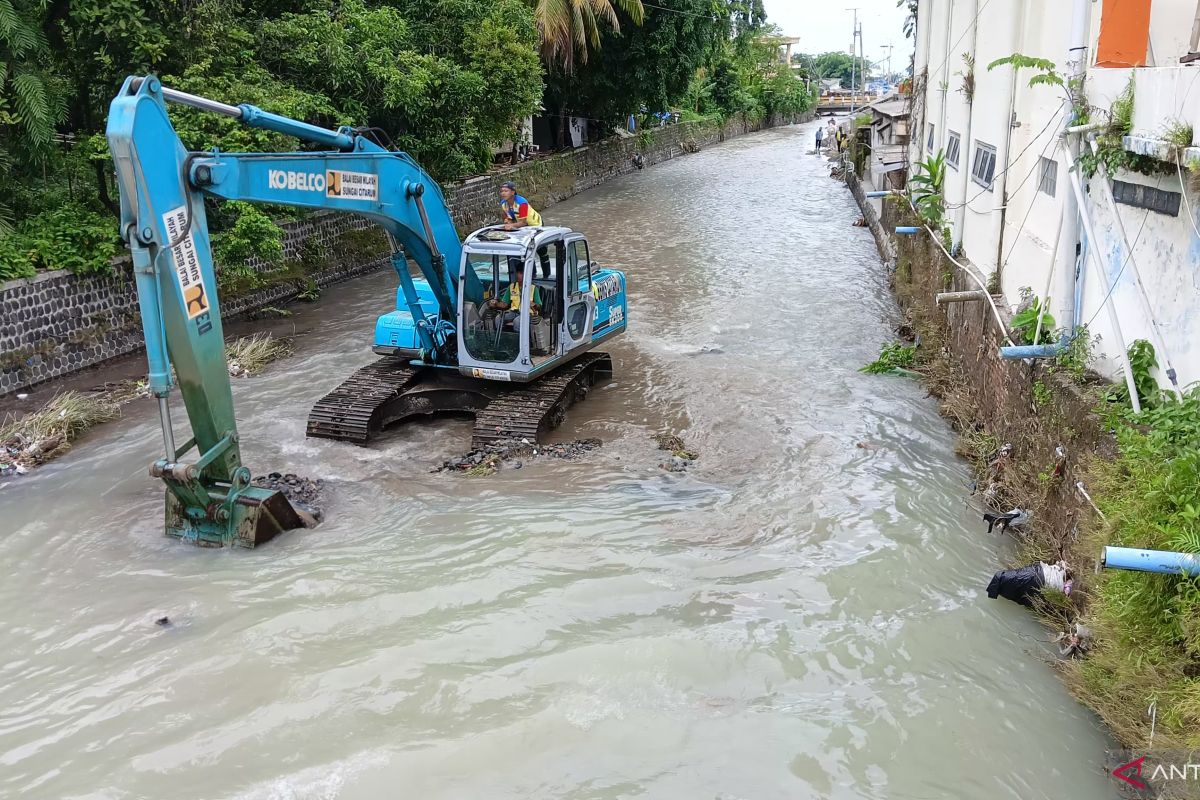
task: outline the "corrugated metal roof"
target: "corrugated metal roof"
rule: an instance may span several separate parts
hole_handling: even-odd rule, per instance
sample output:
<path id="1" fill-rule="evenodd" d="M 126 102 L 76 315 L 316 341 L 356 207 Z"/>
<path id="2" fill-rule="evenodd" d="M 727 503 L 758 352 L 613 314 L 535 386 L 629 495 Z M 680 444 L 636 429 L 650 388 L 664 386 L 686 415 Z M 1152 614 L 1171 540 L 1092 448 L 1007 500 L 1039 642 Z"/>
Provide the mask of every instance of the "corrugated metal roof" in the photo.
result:
<path id="1" fill-rule="evenodd" d="M 908 116 L 907 101 L 903 99 L 886 99 L 870 105 L 869 108 L 873 111 L 883 116 L 894 118 Z"/>

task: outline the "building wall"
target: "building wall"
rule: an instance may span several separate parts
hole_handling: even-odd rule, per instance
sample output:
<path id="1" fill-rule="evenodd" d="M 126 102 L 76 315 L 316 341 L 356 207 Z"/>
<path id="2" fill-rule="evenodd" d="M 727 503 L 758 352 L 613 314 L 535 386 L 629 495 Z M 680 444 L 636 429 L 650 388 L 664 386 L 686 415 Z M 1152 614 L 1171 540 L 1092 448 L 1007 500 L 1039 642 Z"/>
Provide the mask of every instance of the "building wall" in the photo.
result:
<path id="1" fill-rule="evenodd" d="M 108 276 L 78 276 L 62 270 L 0 284 L 0 395 L 11 393 L 144 348 L 136 290 L 127 260 Z M 632 156 L 640 151 L 649 166 L 755 130 L 792 121 L 776 119 L 754 124 L 735 120 L 724 125 L 687 123 L 654 130 L 644 137 L 619 138 L 447 186 L 445 193 L 455 224 L 465 233 L 497 220 L 498 186 L 512 179 L 537 208 L 543 207 L 633 170 Z M 384 238 L 353 237 L 353 232 L 372 230 L 372 224 L 361 218 L 326 211 L 284 226 L 284 259 L 292 262 L 300 258 L 310 241 L 324 245 L 331 262 L 300 279 L 270 280 L 280 276 L 277 265 L 249 263 L 268 280 L 265 287 L 248 294 L 222 300 L 222 312 L 225 318 L 289 301 L 305 288 L 308 277 L 321 287 L 389 266 L 390 258 Z M 352 246 L 339 247 L 336 242 L 353 240 Z"/>
<path id="2" fill-rule="evenodd" d="M 1032 0 L 922 0 L 915 69 L 931 74 L 925 90 L 926 118 L 937 127 L 933 153 L 946 148 L 950 130 L 961 134 L 959 167 L 949 167 L 944 189 L 954 242 L 981 276 L 999 271 L 1003 299 L 1011 310 L 1019 305 L 1023 290 L 1051 298 L 1050 306 L 1060 326 L 1071 319 L 1075 240 L 1071 223 L 1060 229 L 1071 192 L 1069 166 L 1057 143 L 1065 120 L 1063 88 L 1048 85 L 1028 86 L 1033 70 L 1014 71 L 1007 64 L 988 71 L 987 64 L 1015 52 L 1050 59 L 1065 76 L 1073 3 L 1044 3 Z M 1086 270 L 1080 320 L 1099 336 L 1098 366 L 1111 377 L 1119 377 L 1122 353 L 1133 339 L 1146 338 L 1168 353 L 1182 385 L 1200 380 L 1200 345 L 1195 312 L 1200 301 L 1200 220 L 1196 213 L 1200 198 L 1171 174 L 1149 177 L 1121 173 L 1116 179 L 1185 193 L 1191 208 L 1191 221 L 1185 205 L 1177 217 L 1120 204 L 1114 216 L 1097 177 L 1087 186 L 1087 207 L 1100 241 L 1097 251 L 1114 286 L 1111 296 L 1125 336 L 1120 341 L 1108 321 L 1104 293 L 1094 262 Z M 1178 57 L 1186 51 L 1196 7 L 1194 0 L 1154 0 L 1151 12 L 1151 63 L 1164 67 L 1129 70 L 1093 67 L 1103 3 L 1089 3 L 1088 100 L 1097 109 L 1092 119 L 1101 119 L 1132 78 L 1136 87 L 1133 133 L 1145 137 L 1161 137 L 1174 120 L 1200 129 L 1200 67 L 1178 67 Z M 996 146 L 997 160 L 993 185 L 987 190 L 969 178 L 979 141 Z M 1134 257 L 1150 307 L 1162 333 L 1162 345 L 1156 339 L 1126 255 L 1136 237 Z M 975 92 L 970 104 L 961 89 L 964 53 L 975 54 Z M 928 127 L 909 146 L 914 161 L 926 155 Z M 1053 193 L 1042 182 L 1042 158 L 1052 159 Z"/>

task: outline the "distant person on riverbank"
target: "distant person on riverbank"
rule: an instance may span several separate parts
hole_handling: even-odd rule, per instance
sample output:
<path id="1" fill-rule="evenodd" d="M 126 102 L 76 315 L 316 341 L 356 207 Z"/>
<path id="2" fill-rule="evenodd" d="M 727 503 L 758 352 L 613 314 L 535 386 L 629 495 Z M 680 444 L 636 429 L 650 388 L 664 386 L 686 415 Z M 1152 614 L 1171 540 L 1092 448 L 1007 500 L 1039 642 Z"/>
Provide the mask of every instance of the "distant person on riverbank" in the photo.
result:
<path id="1" fill-rule="evenodd" d="M 821 153 L 824 135 L 824 129 L 822 126 L 818 126 L 815 135 L 815 140 L 816 152 L 819 156 Z"/>
<path id="2" fill-rule="evenodd" d="M 506 181 L 499 189 L 501 211 L 505 230 L 514 230 L 528 226 L 542 226 L 541 216 L 530 204 L 527 199 L 517 193 L 514 184 Z"/>
<path id="3" fill-rule="evenodd" d="M 837 127 L 836 126 L 834 120 L 830 119 L 827 124 L 827 130 L 824 138 L 827 147 L 832 147 L 836 140 Z"/>

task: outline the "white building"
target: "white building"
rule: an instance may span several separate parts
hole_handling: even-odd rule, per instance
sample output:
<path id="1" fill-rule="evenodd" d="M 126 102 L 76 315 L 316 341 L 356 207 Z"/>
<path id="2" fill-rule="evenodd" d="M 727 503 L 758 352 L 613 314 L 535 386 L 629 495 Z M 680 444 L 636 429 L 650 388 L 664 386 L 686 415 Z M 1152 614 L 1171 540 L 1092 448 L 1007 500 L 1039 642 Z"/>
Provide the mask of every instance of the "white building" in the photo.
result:
<path id="1" fill-rule="evenodd" d="M 1097 368 L 1115 378 L 1121 376 L 1125 349 L 1135 339 L 1148 339 L 1157 349 L 1160 384 L 1167 388 L 1165 365 L 1174 367 L 1181 388 L 1200 380 L 1200 225 L 1197 221 L 1198 196 L 1188 188 L 1190 161 L 1200 170 L 1200 152 L 1193 137 L 1200 128 L 1200 61 L 1181 64 L 1196 47 L 1193 24 L 1200 33 L 1200 12 L 1196 0 L 920 0 L 918 15 L 910 152 L 912 164 L 942 150 L 949 165 L 944 190 L 953 242 L 984 282 L 998 271 L 999 285 L 1010 308 L 1017 306 L 1023 286 L 1051 300 L 1050 307 L 1061 327 L 1074 318 L 1100 337 Z M 1086 237 L 1074 200 L 1070 160 L 1061 143 L 1087 148 L 1086 132 L 1063 137 L 1070 115 L 1067 86 L 1050 82 L 1028 85 L 1041 68 L 988 65 L 1015 53 L 1048 60 L 1066 81 L 1077 69 L 1086 72 L 1085 95 L 1092 108 L 1088 122 L 1107 122 L 1112 104 L 1132 81 L 1134 88 L 1132 130 L 1123 143 L 1127 151 L 1154 154 L 1160 171 L 1148 176 L 1119 169 L 1116 175 L 1083 180 L 1085 216 L 1098 241 L 1087 243 L 1091 257 L 1082 272 L 1081 303 L 1074 304 L 1077 247 Z M 1164 140 L 1169 136 L 1191 146 L 1173 148 Z"/>

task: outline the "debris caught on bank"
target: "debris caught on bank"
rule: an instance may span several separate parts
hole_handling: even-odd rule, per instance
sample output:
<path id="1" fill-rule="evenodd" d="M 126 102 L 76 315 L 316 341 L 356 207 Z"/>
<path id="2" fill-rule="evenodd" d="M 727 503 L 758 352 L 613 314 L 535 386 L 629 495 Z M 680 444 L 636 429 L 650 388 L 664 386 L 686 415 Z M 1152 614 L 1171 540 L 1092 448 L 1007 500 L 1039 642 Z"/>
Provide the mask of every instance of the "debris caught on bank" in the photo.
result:
<path id="1" fill-rule="evenodd" d="M 523 458 L 552 457 L 568 460 L 572 460 L 600 447 L 603 443 L 598 439 L 590 438 L 563 443 L 541 444 L 522 438 L 497 440 L 480 449 L 472 450 L 460 458 L 446 461 L 432 472 L 459 472 L 472 477 L 489 476 L 499 471 L 503 465 L 510 462 L 511 468 L 519 469 L 524 466 Z"/>
<path id="2" fill-rule="evenodd" d="M 1044 588 L 1054 589 L 1069 596 L 1073 586 L 1073 574 L 1066 562 L 1061 560 L 1052 565 L 1040 561 L 1018 569 L 998 571 L 994 574 L 986 589 L 989 598 L 1003 597 L 1025 606 L 1031 606 L 1036 595 Z"/>
<path id="3" fill-rule="evenodd" d="M 226 344 L 225 352 L 228 363 L 229 374 L 233 377 L 251 376 L 259 373 L 270 363 L 291 353 L 292 349 L 290 341 L 286 339 L 275 339 L 270 333 L 259 333 L 246 337 L 242 337 Z"/>
<path id="4" fill-rule="evenodd" d="M 41 409 L 16 419 L 6 421 L 0 428 L 0 476 L 19 475 L 66 452 L 81 435 L 93 426 L 116 418 L 120 414 L 118 404 L 104 394 L 91 395 L 76 391 L 69 391 L 56 396 Z"/>
<path id="5" fill-rule="evenodd" d="M 681 437 L 670 433 L 661 433 L 654 436 L 660 450 L 667 451 L 672 454 L 670 459 L 659 465 L 664 469 L 671 472 L 684 472 L 699 458 L 698 454 L 687 449 Z"/>
<path id="6" fill-rule="evenodd" d="M 1080 623 L 1076 622 L 1067 630 L 1059 633 L 1053 641 L 1059 644 L 1059 651 L 1060 655 L 1068 658 L 1073 657 L 1082 657 L 1090 650 L 1092 642 L 1092 632 L 1090 628 Z"/>
<path id="7" fill-rule="evenodd" d="M 915 364 L 917 344 L 907 345 L 897 341 L 886 344 L 882 347 L 878 358 L 860 368 L 859 372 L 870 374 L 886 374 L 916 376 L 920 374 L 911 369 Z"/>
<path id="8" fill-rule="evenodd" d="M 1005 513 L 983 513 L 983 521 L 988 522 L 988 533 L 992 533 L 998 525 L 1002 534 L 1010 528 L 1021 528 L 1029 522 L 1032 514 L 1018 506 Z"/>
<path id="9" fill-rule="evenodd" d="M 323 516 L 321 505 L 324 484 L 323 480 L 304 478 L 293 473 L 272 472 L 253 479 L 252 485 L 281 492 L 298 512 L 310 516 L 313 522 L 319 522 Z"/>

